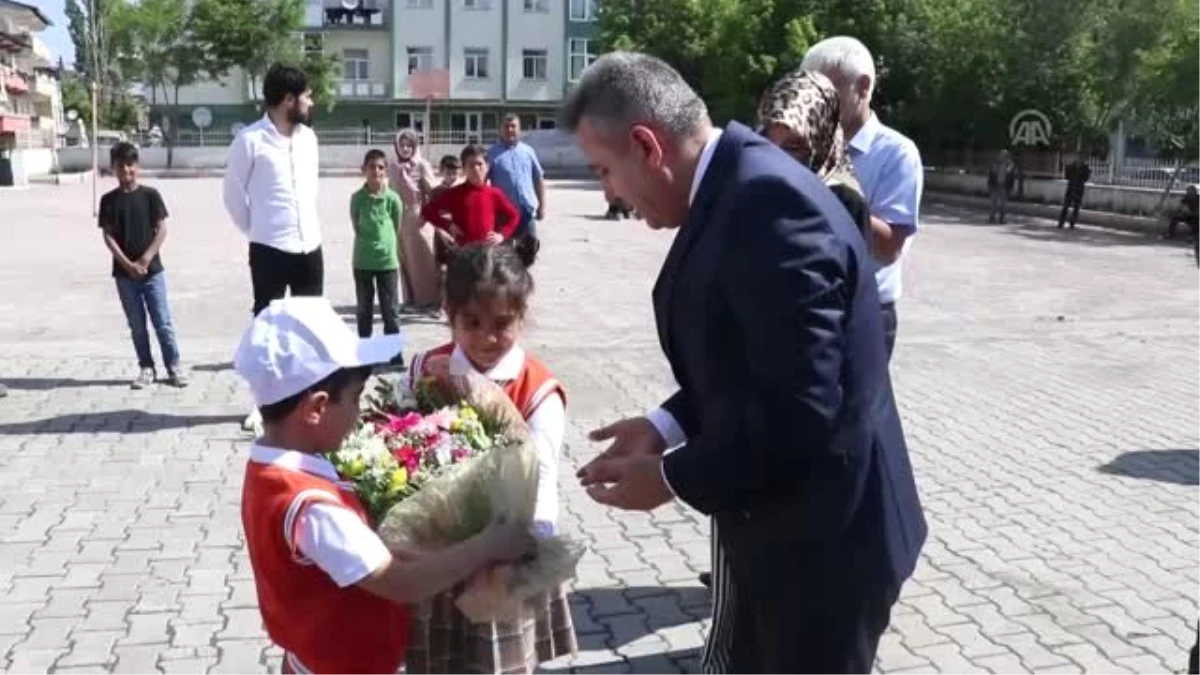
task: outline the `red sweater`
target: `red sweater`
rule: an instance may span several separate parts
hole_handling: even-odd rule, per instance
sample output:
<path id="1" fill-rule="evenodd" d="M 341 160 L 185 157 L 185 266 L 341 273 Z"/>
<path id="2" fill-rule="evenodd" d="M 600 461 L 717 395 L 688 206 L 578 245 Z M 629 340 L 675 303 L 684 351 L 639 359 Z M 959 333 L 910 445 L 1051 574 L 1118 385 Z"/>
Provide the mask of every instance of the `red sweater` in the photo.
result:
<path id="1" fill-rule="evenodd" d="M 437 227 L 449 231 L 451 225 L 457 226 L 459 233 L 454 239 L 459 246 L 485 241 L 490 232 L 497 231 L 506 239 L 511 237 L 519 221 L 519 213 L 502 191 L 491 185 L 475 185 L 465 182 L 436 194 L 421 211 L 422 218 Z"/>

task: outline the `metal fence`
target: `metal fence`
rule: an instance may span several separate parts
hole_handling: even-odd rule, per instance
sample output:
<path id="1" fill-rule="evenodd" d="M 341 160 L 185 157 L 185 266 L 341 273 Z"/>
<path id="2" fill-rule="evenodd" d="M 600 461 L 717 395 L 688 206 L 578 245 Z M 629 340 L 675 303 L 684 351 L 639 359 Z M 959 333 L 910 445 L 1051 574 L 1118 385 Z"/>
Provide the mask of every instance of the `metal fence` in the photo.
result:
<path id="1" fill-rule="evenodd" d="M 361 127 L 346 129 L 315 129 L 320 144 L 331 145 L 391 148 L 397 131 Z M 425 145 L 466 145 L 470 143 L 490 144 L 499 137 L 499 129 L 470 131 L 465 129 L 446 130 L 432 130 L 428 134 L 417 132 Z M 227 130 L 214 130 L 210 133 L 193 130 L 179 130 L 174 140 L 174 147 L 225 147 L 231 143 L 235 136 Z M 161 146 L 166 144 L 166 139 L 140 131 L 131 135 L 130 140 L 140 146 Z"/>
<path id="2" fill-rule="evenodd" d="M 1108 156 L 1087 158 L 1087 163 L 1091 171 L 1090 183 L 1154 189 L 1181 189 L 1186 185 L 1200 183 L 1200 168 L 1196 162 L 1151 158 L 1126 158 L 1118 164 Z M 999 151 L 959 150 L 928 153 L 923 157 L 926 167 L 979 174 L 986 174 Z M 1052 178 L 1063 178 L 1065 166 L 1073 159 L 1074 155 L 1053 151 L 1024 149 L 1013 152 L 1013 158 L 1027 177 Z"/>

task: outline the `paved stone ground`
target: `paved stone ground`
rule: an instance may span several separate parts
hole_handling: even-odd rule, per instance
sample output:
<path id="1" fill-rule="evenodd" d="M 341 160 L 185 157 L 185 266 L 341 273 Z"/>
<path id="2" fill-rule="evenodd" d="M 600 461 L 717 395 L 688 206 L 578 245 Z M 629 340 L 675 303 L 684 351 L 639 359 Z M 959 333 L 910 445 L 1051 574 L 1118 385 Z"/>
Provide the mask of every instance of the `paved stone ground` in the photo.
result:
<path id="1" fill-rule="evenodd" d="M 1198 521 L 1197 496 L 1197 272 L 1185 249 L 1092 229 L 1061 233 L 1039 220 L 985 227 L 975 213 L 932 207 L 910 257 L 894 375 L 932 532 L 916 577 L 906 588 L 880 652 L 882 671 L 1161 671 L 1181 669 L 1196 633 Z M 0 378 L 13 392 L 0 403 L 0 667 L 13 671 L 259 672 L 278 669 L 278 653 L 263 638 L 240 532 L 238 502 L 246 440 L 236 427 L 249 402 L 227 362 L 250 309 L 244 245 L 222 214 L 216 180 L 161 182 L 173 218 L 164 256 L 185 359 L 196 369 L 192 388 L 132 391 L 125 385 L 135 366 L 84 186 L 0 192 L 0 216 L 12 247 L 0 272 Z M 583 651 L 575 660 L 545 664 L 546 672 L 694 672 L 710 603 L 695 574 L 709 565 L 705 521 L 683 508 L 665 508 L 652 515 L 624 515 L 596 507 L 567 479 L 573 466 L 595 451 L 582 437 L 591 426 L 650 407 L 669 391 L 670 381 L 652 330 L 648 293 L 670 237 L 635 224 L 598 221 L 603 198 L 591 185 L 562 183 L 553 187 L 528 346 L 556 368 L 572 393 L 563 523 L 591 547 L 579 568 L 574 608 Z M 345 206 L 354 181 L 331 178 L 322 183 L 330 296 L 348 308 L 353 303 Z M 445 338 L 442 326 L 407 325 L 414 349 Z"/>

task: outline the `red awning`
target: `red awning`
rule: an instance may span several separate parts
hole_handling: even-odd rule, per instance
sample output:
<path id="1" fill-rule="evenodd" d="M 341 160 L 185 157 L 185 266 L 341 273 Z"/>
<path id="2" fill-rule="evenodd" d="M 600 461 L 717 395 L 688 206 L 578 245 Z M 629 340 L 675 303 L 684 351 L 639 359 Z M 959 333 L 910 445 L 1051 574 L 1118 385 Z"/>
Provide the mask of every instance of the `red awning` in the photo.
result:
<path id="1" fill-rule="evenodd" d="M 3 84 L 6 90 L 15 94 L 22 94 L 29 92 L 29 85 L 25 78 L 18 74 L 12 73 L 5 78 Z"/>
<path id="2" fill-rule="evenodd" d="M 0 133 L 13 133 L 22 131 L 26 131 L 30 129 L 30 120 L 27 116 L 0 115 Z"/>

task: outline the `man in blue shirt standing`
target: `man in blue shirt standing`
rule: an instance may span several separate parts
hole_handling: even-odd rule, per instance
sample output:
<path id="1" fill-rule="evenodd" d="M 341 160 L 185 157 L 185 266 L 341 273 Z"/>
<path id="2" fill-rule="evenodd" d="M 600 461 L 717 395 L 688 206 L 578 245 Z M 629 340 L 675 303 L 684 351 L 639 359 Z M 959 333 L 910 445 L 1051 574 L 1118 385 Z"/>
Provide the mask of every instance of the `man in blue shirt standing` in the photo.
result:
<path id="1" fill-rule="evenodd" d="M 802 63 L 802 69 L 822 73 L 834 83 L 839 92 L 841 125 L 855 174 L 864 190 L 870 212 L 870 251 L 880 267 L 876 275 L 884 322 L 887 353 L 890 360 L 894 348 L 898 320 L 895 306 L 902 294 L 902 259 L 917 231 L 923 182 L 923 168 L 919 152 L 915 144 L 901 133 L 883 124 L 870 108 L 876 80 L 875 66 L 869 50 L 857 38 L 837 36 L 822 41 L 810 48 Z"/>
<path id="2" fill-rule="evenodd" d="M 545 193 L 542 167 L 533 148 L 521 140 L 520 120 L 516 115 L 510 114 L 505 117 L 501 133 L 501 139 L 488 151 L 489 181 L 503 192 L 518 210 L 520 219 L 513 238 L 520 239 L 536 239 L 536 229 L 534 221 L 542 221 L 544 214 Z"/>

